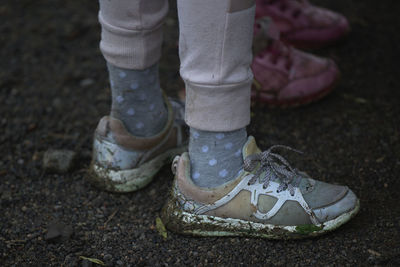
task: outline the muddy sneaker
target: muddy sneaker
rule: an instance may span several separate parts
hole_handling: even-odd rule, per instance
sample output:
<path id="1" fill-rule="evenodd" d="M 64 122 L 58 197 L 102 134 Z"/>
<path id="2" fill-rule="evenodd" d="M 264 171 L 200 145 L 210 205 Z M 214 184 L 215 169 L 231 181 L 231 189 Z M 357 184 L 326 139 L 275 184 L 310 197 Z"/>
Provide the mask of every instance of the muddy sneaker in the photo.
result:
<path id="1" fill-rule="evenodd" d="M 304 173 L 292 168 L 282 156 L 273 152 L 274 148 L 282 148 L 282 146 L 275 146 L 264 152 L 259 151 L 253 137 L 249 137 L 243 149 L 244 169 L 235 180 L 214 189 L 197 187 L 192 181 L 190 175 L 190 160 L 187 153 L 175 158 L 172 169 L 176 171 L 172 194 L 162 212 L 162 219 L 167 228 L 178 233 L 200 236 L 250 236 L 277 239 L 301 238 L 317 236 L 337 228 L 352 218 L 359 211 L 359 201 L 355 195 L 348 187 L 329 184 L 311 179 Z"/>
<path id="2" fill-rule="evenodd" d="M 117 192 L 132 192 L 144 187 L 151 182 L 156 173 L 160 170 L 163 165 L 172 161 L 173 157 L 181 153 L 186 150 L 187 138 L 187 130 L 183 120 L 184 105 L 176 100 L 166 100 L 169 114 L 167 123 L 163 130 L 156 136 L 146 138 L 133 136 L 127 130 L 121 121 L 109 116 L 103 117 L 100 121 L 95 132 L 94 138 L 92 162 L 90 168 L 87 178 L 96 186 L 108 191 Z"/>
<path id="3" fill-rule="evenodd" d="M 252 100 L 265 103 L 271 107 L 293 107 L 307 104 L 319 100 L 333 90 L 334 87 L 340 76 L 340 72 L 333 60 L 315 56 L 305 52 L 300 51 L 277 40 L 271 40 L 266 48 L 255 56 L 251 65 L 254 76 L 254 82 L 252 88 Z"/>
<path id="4" fill-rule="evenodd" d="M 282 40 L 300 48 L 318 48 L 332 43 L 338 40 L 344 36 L 350 31 L 350 27 L 346 18 L 342 15 L 326 9 L 312 5 L 306 0 L 256 0 L 256 19 L 267 16 L 273 19 L 282 34 Z"/>

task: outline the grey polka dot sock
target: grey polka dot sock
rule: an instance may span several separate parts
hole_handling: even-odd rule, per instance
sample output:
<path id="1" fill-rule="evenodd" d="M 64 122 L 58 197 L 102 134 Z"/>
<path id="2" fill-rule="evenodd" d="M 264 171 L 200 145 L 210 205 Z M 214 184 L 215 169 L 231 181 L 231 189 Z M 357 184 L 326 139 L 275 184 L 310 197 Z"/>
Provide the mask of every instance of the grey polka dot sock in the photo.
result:
<path id="1" fill-rule="evenodd" d="M 245 128 L 230 132 L 217 132 L 201 131 L 190 127 L 189 155 L 191 163 L 191 173 L 193 182 L 200 187 L 208 187 L 212 188 L 223 184 L 236 178 L 243 166 L 242 149 L 247 139 L 247 133 Z"/>
<path id="2" fill-rule="evenodd" d="M 132 70 L 119 68 L 108 63 L 108 67 L 112 94 L 112 99 L 111 116 L 122 121 L 130 133 L 136 136 L 145 137 L 155 135 L 161 131 L 167 122 L 168 113 L 160 89 L 158 73 L 158 63 L 144 70 Z"/>

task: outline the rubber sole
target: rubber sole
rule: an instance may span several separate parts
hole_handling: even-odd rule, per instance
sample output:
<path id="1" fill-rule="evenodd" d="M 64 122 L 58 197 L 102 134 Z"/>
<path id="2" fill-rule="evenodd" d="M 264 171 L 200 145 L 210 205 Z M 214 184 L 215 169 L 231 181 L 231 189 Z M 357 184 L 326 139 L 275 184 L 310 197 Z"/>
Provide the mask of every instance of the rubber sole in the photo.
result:
<path id="1" fill-rule="evenodd" d="M 277 226 L 277 225 L 259 223 L 238 219 L 226 218 L 204 215 L 197 215 L 183 211 L 178 207 L 176 199 L 170 198 L 162 211 L 161 217 L 164 224 L 168 229 L 179 234 L 207 237 L 240 236 L 249 237 L 256 237 L 268 239 L 297 239 L 310 238 L 320 236 L 336 229 L 351 219 L 358 213 L 360 206 L 359 199 L 354 209 L 320 225 Z"/>
<path id="2" fill-rule="evenodd" d="M 125 193 L 137 191 L 150 183 L 161 168 L 172 161 L 175 156 L 182 153 L 187 150 L 186 146 L 175 148 L 167 151 L 147 162 L 141 165 L 137 168 L 124 170 L 116 170 L 104 167 L 98 164 L 94 161 L 91 162 L 86 178 L 91 184 L 103 190 L 116 193 Z"/>

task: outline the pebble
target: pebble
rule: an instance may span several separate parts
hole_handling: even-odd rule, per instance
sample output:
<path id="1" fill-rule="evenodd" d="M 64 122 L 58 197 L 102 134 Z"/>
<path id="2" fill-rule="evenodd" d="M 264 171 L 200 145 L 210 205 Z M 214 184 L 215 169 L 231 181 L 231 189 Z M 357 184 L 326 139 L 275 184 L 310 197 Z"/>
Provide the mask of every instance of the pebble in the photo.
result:
<path id="1" fill-rule="evenodd" d="M 112 255 L 108 254 L 107 253 L 104 257 L 105 262 L 106 261 L 108 261 L 112 260 Z"/>
<path id="2" fill-rule="evenodd" d="M 94 84 L 94 80 L 90 78 L 87 78 L 80 81 L 80 86 L 83 87 L 87 87 L 93 84 Z"/>
<path id="3" fill-rule="evenodd" d="M 54 98 L 52 102 L 52 106 L 57 109 L 59 109 L 63 108 L 62 101 L 60 98 Z"/>
<path id="4" fill-rule="evenodd" d="M 89 267 L 93 266 L 93 263 L 85 259 L 82 261 L 82 267 Z"/>
<path id="5" fill-rule="evenodd" d="M 67 173 L 67 172 L 72 170 L 76 156 L 76 154 L 74 151 L 66 150 L 53 150 L 51 149 L 46 151 L 43 157 L 43 168 L 48 171 L 58 173 Z"/>
<path id="6" fill-rule="evenodd" d="M 55 221 L 54 221 L 49 224 L 47 228 L 47 232 L 45 238 L 46 241 L 52 241 L 57 240 L 60 238 L 64 240 L 70 238 L 73 232 L 73 231 L 72 227 L 61 222 Z"/>

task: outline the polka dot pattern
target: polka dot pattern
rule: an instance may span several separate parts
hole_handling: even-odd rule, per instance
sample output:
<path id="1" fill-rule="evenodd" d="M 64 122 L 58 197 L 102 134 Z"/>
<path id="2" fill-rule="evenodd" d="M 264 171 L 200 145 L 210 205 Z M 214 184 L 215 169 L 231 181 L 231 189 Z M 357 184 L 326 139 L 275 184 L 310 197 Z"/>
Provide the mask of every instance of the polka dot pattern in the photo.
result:
<path id="1" fill-rule="evenodd" d="M 213 159 L 209 160 L 208 164 L 211 166 L 215 166 L 217 164 L 217 160 L 216 159 Z"/>
<path id="2" fill-rule="evenodd" d="M 207 151 L 208 153 L 209 147 L 207 145 L 203 145 L 205 146 L 202 146 L 202 152 L 206 153 Z"/>
<path id="3" fill-rule="evenodd" d="M 204 131 L 191 128 L 190 131 L 189 155 L 191 163 L 192 177 L 195 184 L 205 187 L 213 187 L 218 186 L 235 178 L 240 174 L 240 169 L 243 167 L 242 148 L 248 138 L 244 128 L 240 130 L 232 132 L 216 132 Z"/>
<path id="4" fill-rule="evenodd" d="M 120 71 L 118 75 L 119 75 L 120 78 L 125 78 L 127 76 L 126 72 L 122 71 Z"/>
<path id="5" fill-rule="evenodd" d="M 226 136 L 222 133 L 219 133 L 215 135 L 216 139 L 221 140 Z"/>
<path id="6" fill-rule="evenodd" d="M 135 70 L 123 69 L 108 63 L 109 77 L 112 94 L 112 103 L 111 116 L 122 121 L 128 131 L 133 135 L 142 137 L 155 135 L 162 131 L 168 118 L 168 112 L 160 88 L 158 80 L 158 63 L 144 70 Z"/>
<path id="7" fill-rule="evenodd" d="M 198 139 L 200 135 L 197 131 L 192 131 L 192 135 L 194 139 Z"/>
<path id="8" fill-rule="evenodd" d="M 139 122 L 135 124 L 135 127 L 138 129 L 142 129 L 144 127 L 144 123 L 143 122 Z"/>
<path id="9" fill-rule="evenodd" d="M 139 87 L 139 83 L 138 82 L 134 82 L 130 84 L 130 88 L 133 90 L 137 90 Z"/>
<path id="10" fill-rule="evenodd" d="M 241 153 L 241 149 L 240 149 L 236 151 L 234 155 L 236 156 L 234 157 L 240 157 L 242 152 Z"/>
<path id="11" fill-rule="evenodd" d="M 226 169 L 222 169 L 224 170 L 219 171 L 219 176 L 222 177 L 226 177 L 228 175 L 228 171 Z"/>
<path id="12" fill-rule="evenodd" d="M 230 141 L 228 144 L 227 142 L 224 146 L 225 149 L 228 150 L 232 149 L 233 145 Z"/>

